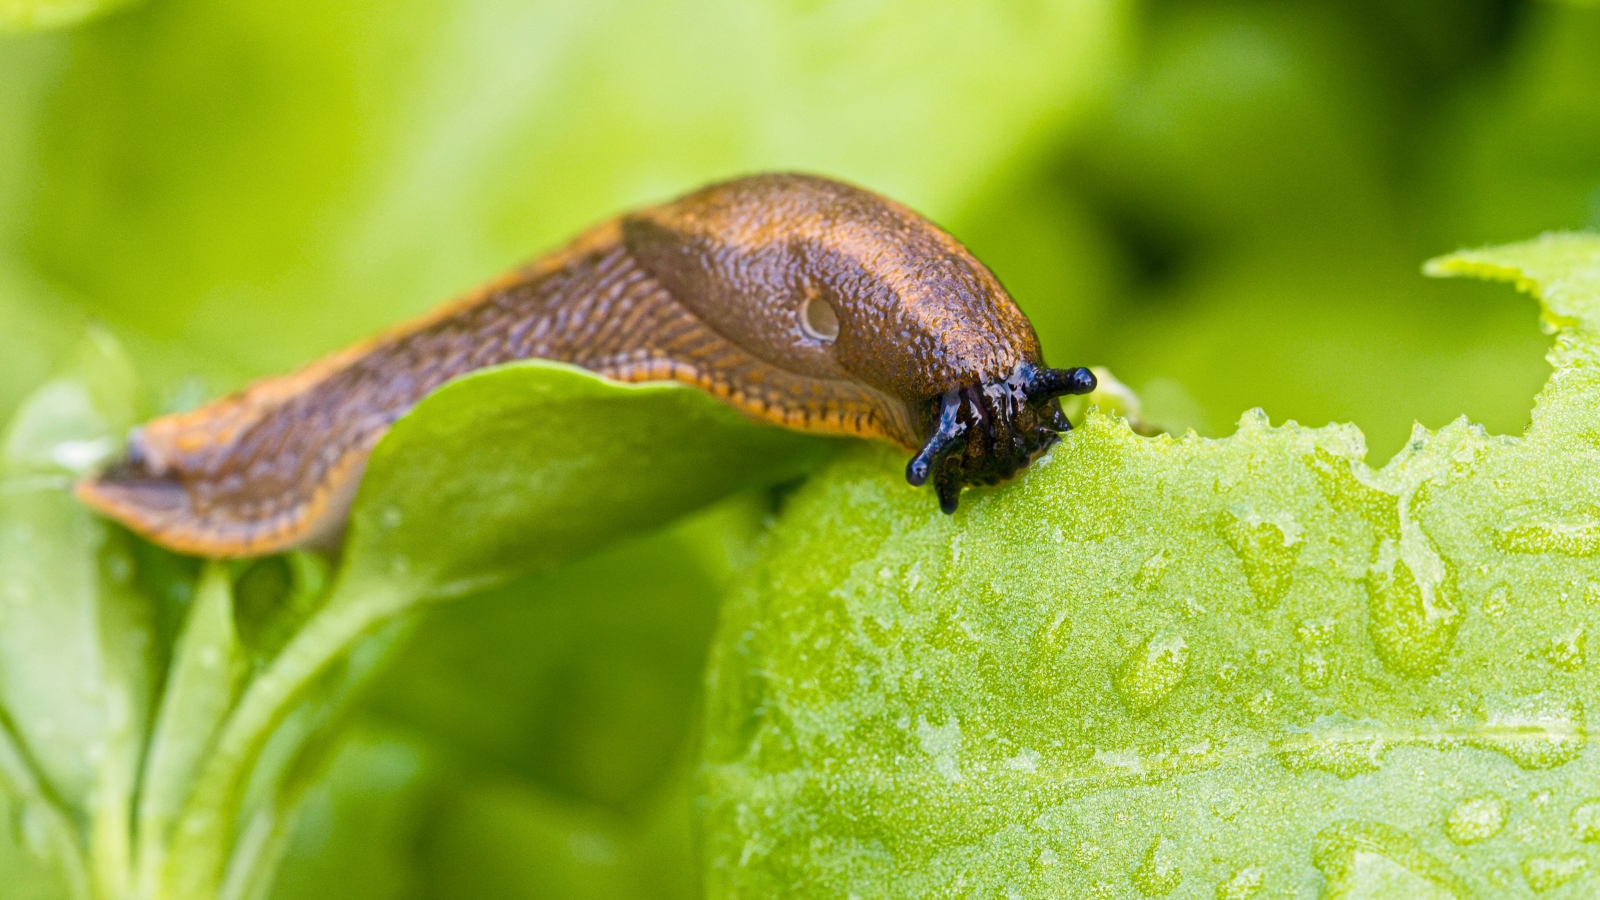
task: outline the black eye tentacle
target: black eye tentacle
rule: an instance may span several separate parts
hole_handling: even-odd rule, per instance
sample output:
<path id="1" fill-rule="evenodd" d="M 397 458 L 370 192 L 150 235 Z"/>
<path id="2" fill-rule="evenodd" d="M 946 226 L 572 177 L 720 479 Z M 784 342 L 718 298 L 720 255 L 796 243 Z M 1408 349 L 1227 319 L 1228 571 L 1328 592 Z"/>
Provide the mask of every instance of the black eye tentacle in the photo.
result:
<path id="1" fill-rule="evenodd" d="M 919 487 L 926 483 L 931 475 L 940 470 L 945 459 L 965 448 L 967 424 L 960 420 L 961 392 L 953 390 L 944 393 L 940 398 L 940 409 L 937 422 L 931 434 L 919 452 L 907 465 L 906 474 L 907 481 L 913 486 Z"/>
<path id="2" fill-rule="evenodd" d="M 1031 403 L 1038 404 L 1063 395 L 1074 395 L 1091 393 L 1097 386 L 1097 378 L 1090 369 L 1082 367 L 1067 369 L 1033 369 L 1024 373 L 1023 390 Z"/>
<path id="3" fill-rule="evenodd" d="M 1012 478 L 1056 442 L 1071 426 L 1056 400 L 1060 395 L 1088 393 L 1096 387 L 1096 378 L 1087 368 L 1051 369 L 1024 362 L 1005 375 L 955 387 L 929 398 L 922 410 L 926 441 L 906 467 L 906 480 L 915 487 L 932 481 L 942 510 L 952 514 L 958 507 L 961 490 L 970 485 L 994 485 Z"/>

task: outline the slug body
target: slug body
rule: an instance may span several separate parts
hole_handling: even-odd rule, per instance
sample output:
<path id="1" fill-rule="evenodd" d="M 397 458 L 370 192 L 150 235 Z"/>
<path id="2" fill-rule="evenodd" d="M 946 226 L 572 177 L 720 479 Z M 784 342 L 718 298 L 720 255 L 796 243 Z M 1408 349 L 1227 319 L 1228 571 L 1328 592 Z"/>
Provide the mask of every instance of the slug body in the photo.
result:
<path id="1" fill-rule="evenodd" d="M 991 273 L 950 235 L 908 209 L 861 189 L 806 175 L 763 175 L 723 183 L 600 225 L 564 248 L 510 273 L 455 303 L 282 378 L 265 380 L 194 411 L 154 420 L 131 434 L 126 457 L 77 489 L 84 502 L 174 550 L 217 557 L 255 555 L 338 538 L 369 452 L 391 424 L 434 388 L 463 373 L 514 360 L 541 358 L 573 363 L 618 381 L 678 380 L 697 386 L 753 418 L 793 428 L 886 439 L 916 453 L 906 471 L 913 486 L 933 480 L 942 508 L 953 513 L 964 484 L 999 482 L 1024 467 L 1069 427 L 1055 397 L 1094 389 L 1087 369 L 1048 370 L 1032 327 Z"/>

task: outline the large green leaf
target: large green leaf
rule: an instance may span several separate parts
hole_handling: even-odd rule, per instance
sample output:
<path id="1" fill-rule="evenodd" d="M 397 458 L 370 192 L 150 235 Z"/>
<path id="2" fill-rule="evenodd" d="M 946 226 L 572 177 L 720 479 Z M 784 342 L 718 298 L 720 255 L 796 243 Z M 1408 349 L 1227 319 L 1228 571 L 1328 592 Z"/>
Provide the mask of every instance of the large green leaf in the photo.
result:
<path id="1" fill-rule="evenodd" d="M 63 888 L 79 895 L 90 889 L 113 895 L 127 888 L 131 852 L 129 827 L 152 683 L 152 607 L 134 587 L 136 565 L 127 536 L 98 521 L 66 492 L 72 478 L 108 455 L 139 412 L 130 365 L 107 335 L 96 330 L 83 343 L 67 371 L 35 392 L 5 431 L 0 456 L 0 782 L 19 811 L 17 822 L 27 844 L 61 874 Z"/>
<path id="2" fill-rule="evenodd" d="M 1551 376 L 1524 437 L 1494 436 L 1461 420 L 1435 432 L 1418 428 L 1403 451 L 1380 469 L 1367 466 L 1361 433 L 1347 425 L 1310 429 L 1248 413 L 1230 438 L 1137 437 L 1119 420 L 1097 415 L 1014 485 L 967 499 L 955 517 L 941 517 L 899 479 L 899 458 L 871 449 L 852 454 L 803 488 L 772 537 L 767 563 L 728 611 L 713 655 L 703 779 L 709 802 L 707 865 L 713 896 L 1286 896 L 1317 890 L 1338 897 L 1586 896 L 1600 883 L 1588 844 L 1600 839 L 1600 755 L 1588 744 L 1587 717 L 1598 687 L 1586 646 L 1600 612 L 1600 236 L 1562 235 L 1436 261 L 1434 271 L 1512 278 L 1540 296 L 1558 330 Z"/>
<path id="3" fill-rule="evenodd" d="M 295 727 L 291 714 L 324 675 L 382 627 L 424 600 L 440 600 L 554 567 L 628 535 L 646 531 L 737 490 L 794 479 L 821 461 L 836 441 L 754 423 L 704 392 L 677 383 L 617 384 L 575 367 L 540 361 L 498 367 L 458 379 L 430 395 L 391 429 L 372 455 L 353 511 L 340 571 L 329 597 L 249 686 L 224 724 L 175 826 L 170 890 L 177 897 L 203 897 L 215 890 L 234 847 L 245 786 L 275 730 Z"/>

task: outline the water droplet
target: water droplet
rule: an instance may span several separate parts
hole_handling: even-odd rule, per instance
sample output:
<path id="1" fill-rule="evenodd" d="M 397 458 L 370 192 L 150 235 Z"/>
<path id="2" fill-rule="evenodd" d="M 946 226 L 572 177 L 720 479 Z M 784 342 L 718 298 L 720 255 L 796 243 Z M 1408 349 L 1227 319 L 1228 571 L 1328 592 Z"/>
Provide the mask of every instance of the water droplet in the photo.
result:
<path id="1" fill-rule="evenodd" d="M 1569 853 L 1528 857 L 1521 865 L 1524 878 L 1533 891 L 1542 892 L 1556 888 L 1569 883 L 1580 877 L 1588 868 L 1588 859 L 1579 853 Z"/>
<path id="2" fill-rule="evenodd" d="M 1345 821 L 1334 824 L 1317 835 L 1313 843 L 1313 862 L 1328 880 L 1324 896 L 1328 900 L 1354 900 L 1379 897 L 1406 898 L 1410 900 L 1466 900 L 1470 893 L 1462 880 L 1436 859 L 1424 851 L 1405 833 L 1378 823 Z"/>
<path id="3" fill-rule="evenodd" d="M 1260 692 L 1250 699 L 1248 704 L 1250 711 L 1259 716 L 1266 716 L 1276 705 L 1276 696 L 1272 690 L 1267 689 Z"/>
<path id="4" fill-rule="evenodd" d="M 403 514 L 399 507 L 393 506 L 386 506 L 380 511 L 379 518 L 379 524 L 386 529 L 393 529 L 398 527 L 403 521 Z"/>
<path id="5" fill-rule="evenodd" d="M 1574 833 L 1578 840 L 1587 843 L 1595 843 L 1600 842 L 1600 800 L 1592 799 L 1581 803 L 1572 810 L 1571 821 Z"/>
<path id="6" fill-rule="evenodd" d="M 1324 771 L 1343 779 L 1374 772 L 1381 768 L 1386 744 L 1381 734 L 1364 730 L 1331 729 L 1298 737 L 1278 754 L 1279 763 L 1296 772 L 1312 769 Z"/>
<path id="7" fill-rule="evenodd" d="M 1177 888 L 1183 878 L 1177 862 L 1177 845 L 1169 839 L 1162 837 L 1156 839 L 1147 850 L 1141 863 L 1131 874 L 1132 881 L 1139 890 L 1148 896 L 1165 896 Z"/>
<path id="8" fill-rule="evenodd" d="M 1303 685 L 1311 689 L 1320 689 L 1326 687 L 1329 682 L 1329 666 L 1324 656 L 1317 652 L 1303 654 L 1300 664 L 1300 679 Z"/>
<path id="9" fill-rule="evenodd" d="M 1101 853 L 1101 849 L 1099 845 L 1092 841 L 1083 841 L 1078 847 L 1075 854 L 1078 862 L 1081 864 L 1086 865 L 1097 859 Z"/>
<path id="10" fill-rule="evenodd" d="M 1301 642 L 1310 647 L 1324 647 L 1331 644 L 1336 633 L 1337 622 L 1330 618 L 1305 620 L 1297 629 L 1297 636 Z"/>
<path id="11" fill-rule="evenodd" d="M 1462 618 L 1460 596 L 1453 569 L 1425 544 L 1425 538 L 1400 542 L 1386 541 L 1379 550 L 1379 558 L 1366 579 L 1369 612 L 1368 633 L 1385 667 L 1401 675 L 1432 675 L 1442 669 Z"/>
<path id="12" fill-rule="evenodd" d="M 1470 745 L 1502 753 L 1522 769 L 1546 769 L 1558 766 L 1577 758 L 1583 750 L 1587 738 L 1583 707 L 1579 702 L 1548 695 L 1534 696 L 1499 702 L 1486 710 L 1485 721 L 1467 740 Z"/>
<path id="13" fill-rule="evenodd" d="M 132 579 L 134 571 L 134 562 L 127 553 L 113 551 L 106 553 L 103 559 L 104 569 L 108 577 L 115 585 L 127 585 Z"/>
<path id="14" fill-rule="evenodd" d="M 1533 520 L 1534 513 L 1526 509 L 1514 509 L 1507 514 L 1508 523 L 1502 526 L 1495 535 L 1495 543 L 1502 551 L 1525 554 L 1557 553 L 1570 556 L 1587 557 L 1600 553 L 1600 518 L 1589 512 L 1557 520 Z"/>
<path id="15" fill-rule="evenodd" d="M 1247 867 L 1239 870 L 1227 880 L 1218 884 L 1215 892 L 1217 900 L 1249 900 L 1259 894 L 1265 884 L 1266 876 L 1265 870 L 1259 867 Z"/>
<path id="16" fill-rule="evenodd" d="M 1497 619 L 1504 615 L 1509 608 L 1511 599 L 1511 591 L 1508 585 L 1501 583 L 1491 588 L 1482 602 L 1482 610 L 1484 615 L 1492 619 Z"/>
<path id="17" fill-rule="evenodd" d="M 1586 642 L 1586 629 L 1581 626 L 1551 639 L 1544 653 L 1545 657 L 1553 666 L 1568 671 L 1575 671 L 1581 668 L 1586 660 L 1585 646 Z"/>
<path id="18" fill-rule="evenodd" d="M 1188 644 L 1181 635 L 1168 633 L 1154 636 L 1137 650 L 1126 664 L 1116 682 L 1117 689 L 1127 706 L 1136 713 L 1146 712 L 1161 703 L 1183 681 L 1188 665 Z"/>
<path id="19" fill-rule="evenodd" d="M 1070 644 L 1071 628 L 1067 610 L 1063 609 L 1057 612 L 1050 622 L 1040 629 L 1034 640 L 1029 665 L 1030 679 L 1035 692 L 1046 696 L 1055 694 L 1065 685 L 1067 674 L 1061 664 L 1061 656 Z"/>
<path id="20" fill-rule="evenodd" d="M 919 717 L 917 734 L 921 748 L 932 759 L 935 770 L 951 782 L 961 781 L 960 755 L 962 748 L 962 735 L 959 720 L 952 716 L 943 726 L 933 726 L 924 718 Z"/>
<path id="21" fill-rule="evenodd" d="M 1166 550 L 1162 548 L 1143 562 L 1136 579 L 1136 588 L 1147 592 L 1157 586 L 1168 565 L 1170 558 Z"/>
<path id="22" fill-rule="evenodd" d="M 1252 592 L 1263 607 L 1273 607 L 1284 598 L 1291 586 L 1294 566 L 1302 545 L 1297 534 L 1290 536 L 1280 524 L 1251 516 L 1243 518 L 1226 512 L 1219 519 L 1218 526 L 1223 537 L 1238 557 Z"/>
<path id="23" fill-rule="evenodd" d="M 1398 497 L 1365 483 L 1357 474 L 1358 461 L 1340 457 L 1319 446 L 1312 455 L 1302 458 L 1313 474 L 1320 490 L 1331 506 L 1341 511 L 1356 514 L 1373 526 L 1379 538 L 1397 538 L 1399 534 Z"/>
<path id="24" fill-rule="evenodd" d="M 1014 756 L 1005 760 L 1006 767 L 1012 770 L 1033 774 L 1037 773 L 1039 764 L 1042 758 L 1038 752 L 1030 748 L 1024 748 Z"/>
<path id="25" fill-rule="evenodd" d="M 1484 841 L 1499 833 L 1506 823 L 1507 805 L 1501 798 L 1489 795 L 1465 800 L 1455 806 L 1446 817 L 1445 830 L 1448 837 L 1455 843 L 1465 845 Z"/>

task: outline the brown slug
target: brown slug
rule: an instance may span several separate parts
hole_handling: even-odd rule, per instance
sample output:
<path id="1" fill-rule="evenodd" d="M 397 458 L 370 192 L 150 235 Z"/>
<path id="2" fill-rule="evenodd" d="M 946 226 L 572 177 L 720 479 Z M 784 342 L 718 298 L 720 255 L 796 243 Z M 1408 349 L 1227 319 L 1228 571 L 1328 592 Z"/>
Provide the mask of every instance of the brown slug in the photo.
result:
<path id="1" fill-rule="evenodd" d="M 215 558 L 262 554 L 337 538 L 371 449 L 393 422 L 446 380 L 486 366 L 532 358 L 565 361 L 619 381 L 677 380 L 697 386 L 752 418 L 798 429 L 886 439 L 916 453 L 906 469 L 912 486 L 932 480 L 943 511 L 954 512 L 963 485 L 997 483 L 1026 466 L 1070 427 L 1055 397 L 1092 391 L 1096 378 L 1086 369 L 1047 369 L 1031 325 L 988 269 L 946 232 L 899 204 L 852 186 L 812 176 L 781 174 L 737 179 L 598 225 L 565 248 L 515 270 L 450 305 L 280 378 L 264 380 L 199 409 L 154 420 L 130 434 L 126 457 L 76 489 L 85 503 L 171 549 Z"/>

